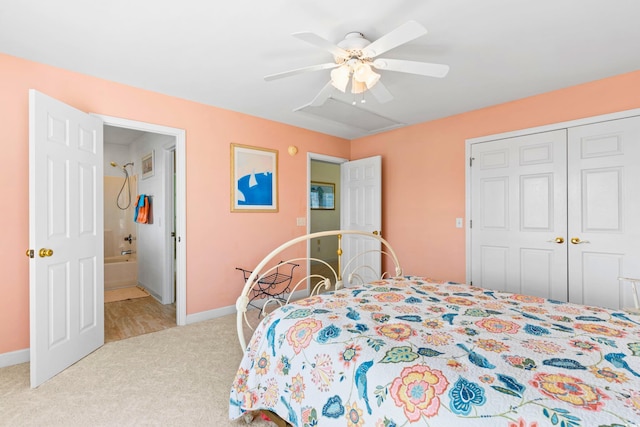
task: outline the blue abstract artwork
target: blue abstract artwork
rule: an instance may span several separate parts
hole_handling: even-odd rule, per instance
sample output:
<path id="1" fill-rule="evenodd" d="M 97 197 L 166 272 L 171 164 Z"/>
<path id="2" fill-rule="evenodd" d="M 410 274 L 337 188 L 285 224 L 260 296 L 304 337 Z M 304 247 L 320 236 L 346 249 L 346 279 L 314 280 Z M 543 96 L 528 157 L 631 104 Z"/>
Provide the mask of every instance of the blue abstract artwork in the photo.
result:
<path id="1" fill-rule="evenodd" d="M 272 212 L 277 212 L 277 151 L 235 144 L 231 144 L 232 172 L 232 201 L 231 211 Z"/>
<path id="2" fill-rule="evenodd" d="M 238 189 L 242 196 L 238 201 L 239 206 L 248 205 L 254 206 L 259 205 L 269 205 L 273 204 L 273 194 L 272 190 L 273 180 L 273 174 L 269 172 L 263 172 L 261 173 L 245 175 L 238 180 Z"/>

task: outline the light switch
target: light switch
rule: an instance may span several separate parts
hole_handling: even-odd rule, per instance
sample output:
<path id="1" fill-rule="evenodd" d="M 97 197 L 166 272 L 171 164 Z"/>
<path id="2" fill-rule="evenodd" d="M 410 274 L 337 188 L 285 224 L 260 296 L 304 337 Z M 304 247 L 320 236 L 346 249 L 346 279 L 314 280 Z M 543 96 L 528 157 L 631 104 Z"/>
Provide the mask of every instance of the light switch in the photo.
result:
<path id="1" fill-rule="evenodd" d="M 456 228 L 463 228 L 463 218 L 456 218 Z"/>
<path id="2" fill-rule="evenodd" d="M 297 220 L 297 226 L 306 226 L 306 218 L 304 217 L 298 217 Z"/>

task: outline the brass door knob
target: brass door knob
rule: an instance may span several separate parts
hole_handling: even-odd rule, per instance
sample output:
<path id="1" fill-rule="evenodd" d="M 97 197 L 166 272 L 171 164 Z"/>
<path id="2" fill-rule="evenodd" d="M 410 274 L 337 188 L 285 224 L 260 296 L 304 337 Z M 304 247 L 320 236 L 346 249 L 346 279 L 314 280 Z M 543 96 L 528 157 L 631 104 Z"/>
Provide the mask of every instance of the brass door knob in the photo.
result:
<path id="1" fill-rule="evenodd" d="M 590 243 L 589 241 L 585 240 L 581 240 L 581 239 L 577 237 L 574 237 L 570 239 L 570 240 L 572 244 L 579 244 Z"/>
<path id="2" fill-rule="evenodd" d="M 556 237 L 554 240 L 555 243 L 560 244 L 564 243 L 564 238 L 562 237 Z"/>
<path id="3" fill-rule="evenodd" d="M 53 250 L 51 249 L 41 248 L 38 253 L 40 257 L 49 257 L 53 255 Z"/>

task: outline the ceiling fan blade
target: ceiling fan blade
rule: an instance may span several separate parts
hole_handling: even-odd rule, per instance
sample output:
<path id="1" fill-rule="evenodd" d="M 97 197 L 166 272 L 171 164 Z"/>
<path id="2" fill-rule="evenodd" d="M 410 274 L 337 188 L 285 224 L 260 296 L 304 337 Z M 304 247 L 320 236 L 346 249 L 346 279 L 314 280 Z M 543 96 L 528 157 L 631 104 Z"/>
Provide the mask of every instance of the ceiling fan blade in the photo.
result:
<path id="1" fill-rule="evenodd" d="M 331 81 L 325 85 L 312 101 L 309 105 L 311 106 L 318 107 L 322 105 L 330 98 L 334 88 Z"/>
<path id="2" fill-rule="evenodd" d="M 392 100 L 393 98 L 392 94 L 388 90 L 382 83 L 383 82 L 379 81 L 375 85 L 368 89 L 380 104 L 388 102 Z"/>
<path id="3" fill-rule="evenodd" d="M 372 65 L 377 69 L 409 73 L 441 78 L 446 76 L 449 71 L 449 65 L 430 63 L 392 59 L 384 59 L 380 58 L 373 61 Z"/>
<path id="4" fill-rule="evenodd" d="M 338 57 L 349 58 L 349 53 L 345 50 L 341 48 L 327 40 L 314 33 L 310 32 L 299 32 L 297 33 L 293 33 L 292 36 L 326 50 Z"/>
<path id="5" fill-rule="evenodd" d="M 388 51 L 400 45 L 415 39 L 427 33 L 427 30 L 420 24 L 415 21 L 409 21 L 381 37 L 364 48 L 363 53 L 365 57 L 372 58 Z"/>
<path id="6" fill-rule="evenodd" d="M 317 71 L 327 69 L 338 67 L 341 64 L 333 63 L 327 63 L 311 66 L 305 67 L 284 72 L 268 75 L 264 77 L 264 81 L 269 81 L 277 79 L 291 76 L 307 72 Z"/>

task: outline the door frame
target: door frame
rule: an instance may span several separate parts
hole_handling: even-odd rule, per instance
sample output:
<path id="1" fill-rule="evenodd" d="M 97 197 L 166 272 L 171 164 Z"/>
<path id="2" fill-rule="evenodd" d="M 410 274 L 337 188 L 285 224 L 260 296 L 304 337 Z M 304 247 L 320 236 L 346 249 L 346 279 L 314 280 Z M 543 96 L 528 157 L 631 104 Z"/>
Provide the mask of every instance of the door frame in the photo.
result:
<path id="1" fill-rule="evenodd" d="M 310 204 L 311 196 L 310 190 L 311 174 L 311 161 L 321 161 L 338 165 L 340 165 L 349 161 L 349 159 L 327 155 L 311 152 L 307 152 L 307 169 L 306 192 L 306 197 L 307 201 L 306 206 L 306 234 L 310 234 L 311 222 L 311 208 Z M 307 248 L 306 271 L 310 271 L 311 244 L 311 240 L 307 240 Z M 310 292 L 311 283 L 310 279 L 307 279 L 307 292 Z M 340 214 L 342 218 L 342 208 Z M 342 182 L 340 184 L 342 187 Z"/>
<path id="2" fill-rule="evenodd" d="M 186 186 L 186 132 L 182 129 L 170 127 L 122 118 L 91 113 L 91 115 L 100 118 L 105 125 L 171 136 L 175 138 L 176 174 L 175 189 L 176 222 L 175 226 L 176 234 L 176 257 L 175 261 L 176 277 L 176 322 L 179 327 L 187 324 L 186 303 Z M 172 256 L 172 251 L 167 251 L 167 257 Z M 167 151 L 172 148 L 162 147 Z M 168 259 L 164 262 L 173 262 Z"/>
<path id="3" fill-rule="evenodd" d="M 465 140 L 465 219 L 465 256 L 466 276 L 465 280 L 468 284 L 472 277 L 471 250 L 471 227 L 470 220 L 472 212 L 471 211 L 471 149 L 473 144 L 514 137 L 522 136 L 530 134 L 539 133 L 607 121 L 621 119 L 640 115 L 640 108 L 628 110 L 555 123 L 496 134 L 473 138 Z"/>

